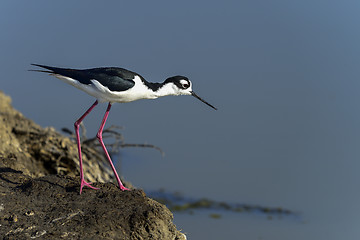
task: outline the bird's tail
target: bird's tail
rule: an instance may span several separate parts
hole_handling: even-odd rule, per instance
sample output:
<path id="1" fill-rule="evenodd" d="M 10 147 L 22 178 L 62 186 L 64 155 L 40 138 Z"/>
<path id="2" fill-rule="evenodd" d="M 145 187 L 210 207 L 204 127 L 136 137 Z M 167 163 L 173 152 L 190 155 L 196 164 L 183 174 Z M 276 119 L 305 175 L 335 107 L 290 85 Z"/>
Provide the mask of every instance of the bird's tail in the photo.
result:
<path id="1" fill-rule="evenodd" d="M 55 73 L 50 69 L 47 68 L 49 67 L 42 65 L 36 64 L 32 64 L 30 65 L 41 67 L 49 70 L 37 70 L 31 69 L 27 71 L 30 71 L 40 72 L 49 73 Z"/>
<path id="2" fill-rule="evenodd" d="M 36 66 L 47 69 L 49 70 L 35 70 L 31 69 L 27 71 L 30 71 L 40 72 L 49 73 L 53 73 L 55 72 L 51 69 L 52 68 L 44 65 L 35 64 L 31 64 L 31 65 Z"/>

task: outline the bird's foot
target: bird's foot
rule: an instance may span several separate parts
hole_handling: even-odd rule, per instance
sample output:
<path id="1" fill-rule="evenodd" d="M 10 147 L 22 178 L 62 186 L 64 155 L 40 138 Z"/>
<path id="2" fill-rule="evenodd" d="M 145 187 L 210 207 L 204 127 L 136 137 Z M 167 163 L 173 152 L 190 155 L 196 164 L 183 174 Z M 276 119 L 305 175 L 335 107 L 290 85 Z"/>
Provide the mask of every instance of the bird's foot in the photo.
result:
<path id="1" fill-rule="evenodd" d="M 92 186 L 90 185 L 93 183 L 88 183 L 83 179 L 81 179 L 80 194 L 82 193 L 82 190 L 84 186 L 86 186 L 90 188 L 95 190 L 99 190 L 100 189 Z"/>
<path id="2" fill-rule="evenodd" d="M 118 187 L 123 191 L 130 191 L 132 190 L 121 185 Z"/>

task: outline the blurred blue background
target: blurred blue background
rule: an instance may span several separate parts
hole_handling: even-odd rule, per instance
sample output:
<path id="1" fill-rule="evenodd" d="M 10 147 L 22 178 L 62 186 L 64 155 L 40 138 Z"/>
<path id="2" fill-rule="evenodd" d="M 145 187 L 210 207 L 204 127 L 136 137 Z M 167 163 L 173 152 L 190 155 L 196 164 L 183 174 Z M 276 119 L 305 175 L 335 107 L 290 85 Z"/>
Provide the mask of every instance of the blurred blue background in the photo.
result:
<path id="1" fill-rule="evenodd" d="M 94 99 L 75 88 L 47 75 L 28 71 L 33 63 L 62 67 L 85 68 L 104 66 L 119 66 L 138 72 L 149 81 L 161 82 L 169 76 L 180 74 L 189 77 L 193 82 L 195 92 L 220 110 L 215 111 L 192 97 L 166 97 L 155 100 L 143 100 L 126 104 L 114 104 L 106 126 L 119 125 L 126 127 L 122 132 L 129 143 L 151 143 L 159 146 L 167 153 L 163 159 L 157 151 L 145 149 L 127 149 L 123 152 L 121 175 L 136 186 L 145 189 L 164 189 L 181 192 L 190 197 L 206 197 L 219 201 L 237 202 L 287 208 L 301 213 L 303 221 L 269 220 L 260 217 L 237 214 L 224 215 L 221 219 L 211 219 L 205 214 L 175 214 L 175 224 L 193 239 L 360 239 L 360 189 L 360 111 L 358 107 L 360 87 L 360 29 L 360 1 L 320 1 L 253 0 L 249 1 L 14 1 L 1 1 L 0 8 L 1 90 L 12 97 L 14 107 L 42 126 L 53 126 L 58 130 L 64 127 L 72 128 L 74 121 L 93 103 Z M 107 105 L 102 103 L 84 120 L 89 135 L 95 135 Z"/>

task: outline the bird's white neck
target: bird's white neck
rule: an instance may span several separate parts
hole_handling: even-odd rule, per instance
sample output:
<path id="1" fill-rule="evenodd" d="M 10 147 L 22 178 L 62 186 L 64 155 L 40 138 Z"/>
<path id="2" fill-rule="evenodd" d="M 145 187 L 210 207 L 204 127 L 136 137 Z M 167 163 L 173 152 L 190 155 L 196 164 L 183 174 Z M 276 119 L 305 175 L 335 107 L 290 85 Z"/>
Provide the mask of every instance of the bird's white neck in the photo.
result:
<path id="1" fill-rule="evenodd" d="M 172 83 L 166 83 L 160 88 L 156 91 L 153 93 L 157 96 L 155 97 L 159 97 L 171 95 L 181 95 L 181 93 L 177 87 Z"/>

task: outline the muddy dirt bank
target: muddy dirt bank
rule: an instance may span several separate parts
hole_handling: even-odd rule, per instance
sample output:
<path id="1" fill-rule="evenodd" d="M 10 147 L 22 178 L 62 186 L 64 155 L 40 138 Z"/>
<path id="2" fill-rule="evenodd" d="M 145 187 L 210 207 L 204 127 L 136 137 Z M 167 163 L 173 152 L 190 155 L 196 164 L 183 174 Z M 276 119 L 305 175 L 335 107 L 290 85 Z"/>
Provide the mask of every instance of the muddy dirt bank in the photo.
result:
<path id="1" fill-rule="evenodd" d="M 43 128 L 26 118 L 19 112 L 11 107 L 11 98 L 0 92 L 0 236 L 4 239 L 180 239 L 185 239 L 185 237 L 172 222 L 173 216 L 166 206 L 148 198 L 142 190 L 134 189 L 130 191 L 122 192 L 116 186 L 111 172 L 107 166 L 103 156 L 96 151 L 89 147 L 83 146 L 85 175 L 88 181 L 101 189 L 96 191 L 87 188 L 83 189 L 83 194 L 79 195 L 79 171 L 76 144 L 70 139 L 58 133 L 52 128 Z"/>

